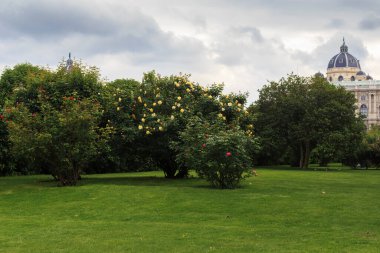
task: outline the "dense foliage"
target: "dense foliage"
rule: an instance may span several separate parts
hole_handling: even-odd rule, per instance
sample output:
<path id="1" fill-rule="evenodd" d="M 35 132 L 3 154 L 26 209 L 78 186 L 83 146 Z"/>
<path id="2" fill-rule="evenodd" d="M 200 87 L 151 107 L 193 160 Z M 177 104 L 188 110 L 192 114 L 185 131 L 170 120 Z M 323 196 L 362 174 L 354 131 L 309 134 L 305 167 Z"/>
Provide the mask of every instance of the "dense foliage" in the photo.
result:
<path id="1" fill-rule="evenodd" d="M 15 160 L 19 164 L 23 164 L 36 170 L 40 169 L 38 166 L 44 165 L 47 172 L 48 172 L 63 185 L 75 185 L 80 176 L 80 173 L 96 153 L 96 147 L 95 143 L 97 140 L 96 128 L 98 111 L 97 106 L 93 101 L 87 99 L 79 100 L 74 97 L 65 98 L 61 108 L 58 110 L 46 103 L 42 104 L 39 113 L 31 113 L 22 103 L 13 109 L 10 116 L 12 120 L 9 124 L 10 139 Z"/>
<path id="2" fill-rule="evenodd" d="M 263 149 L 259 157 L 261 163 L 272 162 L 276 163 L 281 162 L 290 163 L 301 168 L 307 168 L 310 160 L 311 152 L 315 150 L 316 155 L 322 164 L 340 156 L 356 148 L 361 141 L 364 130 L 363 122 L 355 115 L 355 99 L 353 95 L 342 87 L 337 87 L 321 77 L 306 78 L 295 75 L 290 75 L 286 78 L 282 78 L 279 82 L 271 82 L 261 90 L 259 99 L 251 109 L 257 116 L 255 125 L 257 135 L 262 139 Z"/>
<path id="3" fill-rule="evenodd" d="M 216 84 L 206 87 L 192 81 L 188 75 L 161 76 L 153 71 L 145 73 L 141 82 L 130 79 L 119 79 L 109 82 L 101 81 L 98 69 L 75 62 L 68 70 L 63 63 L 55 70 L 46 69 L 28 64 L 20 64 L 5 70 L 0 79 L 0 141 L 0 175 L 16 174 L 49 173 L 63 185 L 74 185 L 80 178 L 81 173 L 105 173 L 161 169 L 167 178 L 184 178 L 191 168 L 217 188 L 235 188 L 251 169 L 254 161 L 261 164 L 276 163 L 291 163 L 303 168 L 307 167 L 311 158 L 324 166 L 332 160 L 343 160 L 350 164 L 370 159 L 372 165 L 379 165 L 377 154 L 380 146 L 377 138 L 369 136 L 363 143 L 364 127 L 361 118 L 355 116 L 355 99 L 352 94 L 318 77 L 308 78 L 292 75 L 277 82 L 271 82 L 260 91 L 260 99 L 246 110 L 247 94 L 223 94 L 223 84 Z"/>
<path id="4" fill-rule="evenodd" d="M 63 185 L 74 185 L 82 173 L 96 173 L 161 169 L 167 178 L 179 178 L 186 177 L 190 168 L 179 160 L 181 150 L 174 143 L 182 145 L 195 145 L 180 138 L 193 117 L 198 117 L 211 126 L 222 126 L 218 134 L 229 142 L 232 135 L 238 134 L 241 141 L 245 142 L 253 138 L 252 118 L 244 108 L 247 94 L 223 94 L 223 85 L 213 85 L 207 88 L 191 81 L 188 75 L 183 75 L 164 77 L 154 72 L 145 73 L 141 83 L 130 79 L 120 79 L 106 83 L 100 80 L 98 69 L 75 63 L 69 70 L 62 63 L 56 71 L 41 68 L 27 64 L 22 64 L 6 70 L 1 77 L 0 90 L 3 96 L 0 127 L 1 174 L 24 173 L 50 173 Z M 237 171 L 237 182 L 231 183 L 229 187 L 236 186 L 241 178 L 241 171 L 246 170 L 250 167 L 250 163 L 243 161 Z M 249 156 L 234 156 L 233 160 L 245 159 Z M 230 131 L 231 136 L 225 136 Z"/>

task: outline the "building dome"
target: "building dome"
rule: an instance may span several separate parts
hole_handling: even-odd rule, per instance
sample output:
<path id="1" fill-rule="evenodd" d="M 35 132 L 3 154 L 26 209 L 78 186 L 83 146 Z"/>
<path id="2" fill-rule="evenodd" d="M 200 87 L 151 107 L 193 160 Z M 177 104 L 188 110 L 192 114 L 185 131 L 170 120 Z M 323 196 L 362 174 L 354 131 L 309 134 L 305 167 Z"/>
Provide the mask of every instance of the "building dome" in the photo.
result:
<path id="1" fill-rule="evenodd" d="M 366 76 L 366 73 L 361 70 L 357 72 L 356 75 L 359 76 Z"/>
<path id="2" fill-rule="evenodd" d="M 328 69 L 333 68 L 340 68 L 351 67 L 360 68 L 360 64 L 358 60 L 352 55 L 349 53 L 348 52 L 348 48 L 346 44 L 345 46 L 345 42 L 343 39 L 343 44 L 340 48 L 340 53 L 331 58 L 331 59 L 328 64 Z"/>
<path id="3" fill-rule="evenodd" d="M 348 52 L 348 48 L 343 37 L 343 43 L 340 48 L 340 53 L 339 53 L 332 57 L 328 64 L 327 70 L 326 77 L 330 82 L 343 81 L 360 81 L 365 79 L 366 75 L 361 69 L 360 62 L 352 55 Z"/>

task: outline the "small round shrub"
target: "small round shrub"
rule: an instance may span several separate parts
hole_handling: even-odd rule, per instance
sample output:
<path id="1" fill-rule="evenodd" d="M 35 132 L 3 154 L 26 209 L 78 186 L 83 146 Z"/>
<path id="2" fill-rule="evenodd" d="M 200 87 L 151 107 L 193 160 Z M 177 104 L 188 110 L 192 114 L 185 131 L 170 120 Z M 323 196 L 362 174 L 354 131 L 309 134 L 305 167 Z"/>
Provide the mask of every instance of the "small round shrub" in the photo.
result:
<path id="1" fill-rule="evenodd" d="M 177 145 L 179 150 L 177 158 L 178 162 L 184 166 L 194 169 L 200 177 L 204 178 L 211 183 L 211 185 L 218 188 L 227 189 L 236 188 L 244 177 L 250 174 L 248 172 L 252 167 L 252 154 L 257 146 L 255 139 L 239 129 L 226 129 L 222 127 L 198 124 L 200 123 L 190 124 L 180 136 L 182 143 Z"/>

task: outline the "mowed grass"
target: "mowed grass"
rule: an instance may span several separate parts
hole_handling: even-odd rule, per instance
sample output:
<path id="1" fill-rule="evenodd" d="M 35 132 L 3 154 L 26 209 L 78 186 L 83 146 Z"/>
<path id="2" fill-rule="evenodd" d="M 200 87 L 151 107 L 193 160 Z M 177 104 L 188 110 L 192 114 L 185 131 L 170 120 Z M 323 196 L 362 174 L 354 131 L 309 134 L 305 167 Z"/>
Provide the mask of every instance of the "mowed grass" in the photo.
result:
<path id="1" fill-rule="evenodd" d="M 244 181 L 241 188 L 233 190 L 219 190 L 210 188 L 204 180 L 196 178 L 181 180 L 164 179 L 161 172 L 128 173 L 124 174 L 86 175 L 77 187 L 58 187 L 45 175 L 0 178 L 0 252 L 265 252 L 380 252 L 380 171 L 312 171 L 258 169 L 259 176 L 250 178 Z"/>

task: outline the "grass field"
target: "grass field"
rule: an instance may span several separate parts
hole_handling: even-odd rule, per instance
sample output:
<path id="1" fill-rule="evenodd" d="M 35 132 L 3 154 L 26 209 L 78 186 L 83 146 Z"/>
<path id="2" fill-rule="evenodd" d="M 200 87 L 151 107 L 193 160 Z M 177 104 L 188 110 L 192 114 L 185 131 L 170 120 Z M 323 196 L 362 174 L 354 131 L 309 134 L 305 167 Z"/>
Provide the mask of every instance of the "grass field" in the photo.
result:
<path id="1" fill-rule="evenodd" d="M 56 187 L 49 177 L 44 175 L 0 178 L 0 252 L 230 252 L 366 252 L 380 252 L 380 171 L 360 171 L 356 170 L 330 171 L 302 171 L 292 170 L 258 169 L 259 176 L 247 179 L 238 190 L 218 190 L 209 188 L 207 183 L 197 178 L 182 180 L 174 180 L 164 179 L 161 172 L 152 172 L 85 176 L 78 187 Z"/>

